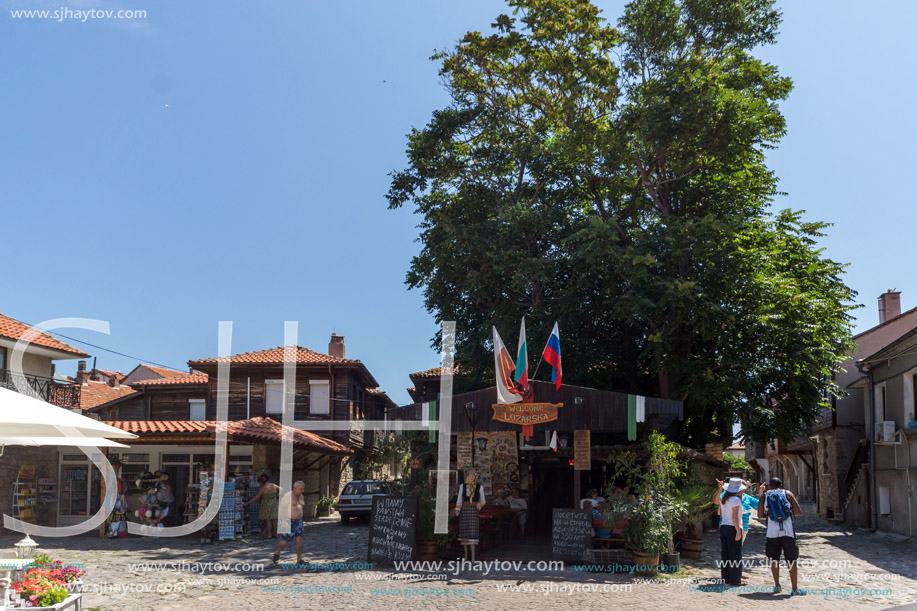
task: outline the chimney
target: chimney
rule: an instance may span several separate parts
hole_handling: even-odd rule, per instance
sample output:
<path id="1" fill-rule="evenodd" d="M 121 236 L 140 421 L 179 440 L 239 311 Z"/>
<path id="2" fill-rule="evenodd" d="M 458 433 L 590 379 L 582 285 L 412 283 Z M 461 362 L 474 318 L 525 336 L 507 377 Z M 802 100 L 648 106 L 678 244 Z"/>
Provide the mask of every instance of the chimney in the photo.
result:
<path id="1" fill-rule="evenodd" d="M 878 298 L 879 304 L 879 325 L 900 315 L 901 313 L 900 296 L 900 292 L 894 289 L 890 289 Z"/>
<path id="2" fill-rule="evenodd" d="M 81 384 L 88 384 L 89 378 L 89 373 L 86 369 L 86 361 L 78 361 L 78 368 L 76 376 L 77 383 Z"/>
<path id="3" fill-rule="evenodd" d="M 120 388 L 120 383 L 118 378 L 117 375 L 112 375 L 108 380 L 108 385 L 116 389 Z"/>
<path id="4" fill-rule="evenodd" d="M 332 333 L 328 348 L 328 354 L 331 356 L 343 359 L 345 356 L 345 351 L 344 336 L 342 336 Z"/>

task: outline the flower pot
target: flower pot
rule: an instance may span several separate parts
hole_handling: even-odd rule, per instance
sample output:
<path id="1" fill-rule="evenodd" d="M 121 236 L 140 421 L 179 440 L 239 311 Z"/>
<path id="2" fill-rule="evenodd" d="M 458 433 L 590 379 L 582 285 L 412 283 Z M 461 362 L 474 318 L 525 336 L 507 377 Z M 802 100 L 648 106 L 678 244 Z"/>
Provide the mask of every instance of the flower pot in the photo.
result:
<path id="1" fill-rule="evenodd" d="M 83 581 L 80 579 L 69 583 L 64 584 L 65 589 L 67 589 L 70 594 L 77 594 L 83 592 Z"/>
<path id="2" fill-rule="evenodd" d="M 703 549 L 703 539 L 685 539 L 680 546 L 680 555 L 686 558 L 700 559 Z"/>
<path id="3" fill-rule="evenodd" d="M 667 553 L 662 555 L 660 563 L 660 571 L 668 573 L 676 573 L 680 568 L 680 553 L 676 552 L 671 554 Z"/>
<path id="4" fill-rule="evenodd" d="M 326 505 L 318 505 L 317 508 L 317 514 L 316 512 L 317 517 L 323 517 L 330 516 L 330 506 Z"/>
<path id="5" fill-rule="evenodd" d="M 438 556 L 438 545 L 436 541 L 422 541 L 419 543 L 418 550 L 419 560 L 424 561 L 435 561 Z"/>
<path id="6" fill-rule="evenodd" d="M 29 611 L 78 611 L 82 608 L 81 601 L 82 594 L 71 594 L 62 602 L 50 607 L 28 607 Z"/>
<path id="7" fill-rule="evenodd" d="M 648 554 L 640 552 L 631 552 L 631 560 L 634 565 L 634 572 L 642 574 L 655 574 L 658 570 L 659 558 L 659 554 Z"/>

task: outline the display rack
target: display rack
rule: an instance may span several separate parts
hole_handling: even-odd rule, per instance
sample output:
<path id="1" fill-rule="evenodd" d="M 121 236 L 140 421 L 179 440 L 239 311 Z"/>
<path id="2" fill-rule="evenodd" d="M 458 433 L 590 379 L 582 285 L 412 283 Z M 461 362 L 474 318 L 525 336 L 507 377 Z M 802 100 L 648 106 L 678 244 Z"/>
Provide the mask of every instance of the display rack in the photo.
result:
<path id="1" fill-rule="evenodd" d="M 25 522 L 33 523 L 37 523 L 38 487 L 35 466 L 31 465 L 22 465 L 19 469 L 16 482 L 14 483 L 13 496 L 13 517 Z"/>

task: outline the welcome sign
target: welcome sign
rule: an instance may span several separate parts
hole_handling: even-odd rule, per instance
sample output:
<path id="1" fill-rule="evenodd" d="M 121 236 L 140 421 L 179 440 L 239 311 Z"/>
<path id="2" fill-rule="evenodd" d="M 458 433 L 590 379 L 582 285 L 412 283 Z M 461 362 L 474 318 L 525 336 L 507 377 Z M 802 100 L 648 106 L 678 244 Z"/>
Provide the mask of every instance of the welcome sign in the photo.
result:
<path id="1" fill-rule="evenodd" d="M 555 404 L 549 403 L 517 403 L 515 404 L 493 404 L 493 420 L 520 425 L 531 425 L 549 422 L 557 420 L 558 414 L 558 408 L 563 407 L 562 403 Z"/>

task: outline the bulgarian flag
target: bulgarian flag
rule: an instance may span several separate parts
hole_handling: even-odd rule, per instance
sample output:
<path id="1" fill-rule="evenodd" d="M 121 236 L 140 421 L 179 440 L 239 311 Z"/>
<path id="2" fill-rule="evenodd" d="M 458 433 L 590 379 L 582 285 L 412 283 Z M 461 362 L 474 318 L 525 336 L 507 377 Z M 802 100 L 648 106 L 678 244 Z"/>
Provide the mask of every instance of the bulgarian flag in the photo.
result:
<path id="1" fill-rule="evenodd" d="M 528 363 L 526 337 L 524 321 L 524 316 L 521 325 L 517 355 L 515 366 L 514 381 L 521 384 L 524 389 L 528 389 L 529 384 L 528 373 Z"/>
<path id="2" fill-rule="evenodd" d="M 521 393 L 516 387 L 513 381 L 513 373 L 514 369 L 512 357 L 504 345 L 495 327 L 493 327 L 493 339 L 495 363 L 497 398 L 499 404 L 507 404 L 520 402 L 522 399 Z"/>
<path id="3" fill-rule="evenodd" d="M 543 353 L 544 360 L 553 368 L 552 375 L 552 380 L 555 384 L 556 391 L 560 389 L 562 377 L 561 358 L 559 339 L 559 331 L 557 322 L 556 321 Z"/>

